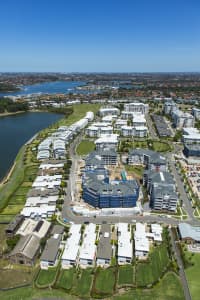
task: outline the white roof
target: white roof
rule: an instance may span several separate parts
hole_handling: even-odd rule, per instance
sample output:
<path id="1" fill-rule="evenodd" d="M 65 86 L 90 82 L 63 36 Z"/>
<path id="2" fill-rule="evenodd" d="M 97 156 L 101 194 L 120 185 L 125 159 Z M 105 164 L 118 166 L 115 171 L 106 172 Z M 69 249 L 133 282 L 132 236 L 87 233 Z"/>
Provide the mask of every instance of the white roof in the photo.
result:
<path id="1" fill-rule="evenodd" d="M 25 216 L 26 217 L 34 217 L 38 216 L 45 217 L 49 214 L 54 213 L 56 209 L 56 205 L 42 205 L 39 207 L 24 207 L 21 212 L 21 214 Z"/>
<path id="2" fill-rule="evenodd" d="M 183 128 L 183 134 L 188 135 L 199 134 L 200 133 L 198 129 L 193 127 L 189 127 L 187 128 Z"/>
<path id="3" fill-rule="evenodd" d="M 49 163 L 42 163 L 39 167 L 39 169 L 44 169 L 42 170 L 48 169 L 52 169 L 63 168 L 64 167 L 64 163 L 51 164 Z"/>
<path id="4" fill-rule="evenodd" d="M 102 119 L 102 121 L 107 122 L 112 122 L 112 120 L 116 117 L 112 115 L 106 115 L 108 116 L 104 116 Z"/>
<path id="5" fill-rule="evenodd" d="M 140 223 L 136 223 L 136 229 L 134 234 L 135 246 L 135 251 L 142 251 L 149 252 L 149 241 L 146 235 L 145 224 Z"/>
<path id="6" fill-rule="evenodd" d="M 133 117 L 133 124 L 134 122 L 141 123 L 146 123 L 146 120 L 143 114 L 139 115 L 134 114 Z"/>
<path id="7" fill-rule="evenodd" d="M 97 127 L 107 127 L 108 125 L 108 123 L 104 122 L 96 122 L 92 124 L 92 126 Z"/>
<path id="8" fill-rule="evenodd" d="M 127 120 L 122 119 L 118 119 L 118 121 L 117 119 L 115 125 L 119 125 L 123 124 L 126 125 L 127 124 Z"/>
<path id="9" fill-rule="evenodd" d="M 146 131 L 149 129 L 145 126 L 134 126 L 135 130 L 138 131 Z"/>
<path id="10" fill-rule="evenodd" d="M 40 228 L 36 231 L 35 229 L 39 221 L 37 221 L 30 219 L 25 219 L 21 226 L 20 227 L 17 232 L 17 234 L 19 234 L 23 236 L 25 236 L 29 234 L 32 234 L 36 236 L 41 239 L 41 238 L 45 237 L 51 225 L 51 223 L 45 220 L 42 220 L 42 224 Z"/>
<path id="11" fill-rule="evenodd" d="M 118 112 L 119 110 L 120 109 L 113 107 L 109 107 L 111 108 L 100 108 L 100 112 L 105 112 L 103 111 L 108 112 L 106 111 L 110 112 L 108 111 L 114 111 Z"/>
<path id="12" fill-rule="evenodd" d="M 79 224 L 72 224 L 69 231 L 70 237 L 67 239 L 64 251 L 62 257 L 62 261 L 66 260 L 75 261 L 77 257 L 79 249 L 79 243 L 81 235 L 80 231 L 81 229 L 81 225 Z"/>
<path id="13" fill-rule="evenodd" d="M 96 140 L 95 139 L 95 144 L 111 143 L 118 143 L 118 135 L 116 134 L 102 134 L 101 137 Z"/>
<path id="14" fill-rule="evenodd" d="M 119 223 L 118 226 L 118 232 L 120 233 L 118 237 L 118 256 L 121 257 L 132 258 L 132 252 L 133 250 L 131 238 L 131 233 L 132 232 L 128 231 L 128 224 L 126 223 Z"/>
<path id="15" fill-rule="evenodd" d="M 24 221 L 16 233 L 17 234 L 24 236 L 29 234 L 33 232 L 34 228 L 36 227 L 37 221 L 30 219 L 25 219 Z"/>
<path id="16" fill-rule="evenodd" d="M 88 224 L 85 229 L 83 243 L 80 249 L 79 258 L 79 259 L 84 260 L 93 260 L 95 256 L 96 248 L 95 242 L 96 240 L 96 232 L 95 234 L 96 225 L 92 223 Z"/>
<path id="17" fill-rule="evenodd" d="M 50 196 L 40 197 L 41 196 L 35 197 L 28 197 L 26 200 L 25 206 L 39 206 L 45 204 L 53 203 L 57 201 L 58 199 L 58 195 L 54 196 Z"/>

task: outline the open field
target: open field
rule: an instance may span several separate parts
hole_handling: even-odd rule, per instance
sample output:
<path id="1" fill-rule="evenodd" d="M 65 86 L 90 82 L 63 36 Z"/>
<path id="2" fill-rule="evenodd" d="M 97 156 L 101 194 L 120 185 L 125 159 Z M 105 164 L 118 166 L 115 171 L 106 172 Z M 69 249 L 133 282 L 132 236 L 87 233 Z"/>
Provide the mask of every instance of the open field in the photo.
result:
<path id="1" fill-rule="evenodd" d="M 13 219 L 13 215 L 8 215 L 0 214 L 0 224 L 7 224 Z"/>
<path id="2" fill-rule="evenodd" d="M 114 290 L 116 278 L 116 269 L 112 267 L 110 267 L 106 269 L 98 268 L 95 275 L 95 279 L 93 283 L 92 294 L 97 295 L 102 295 L 107 296 L 112 295 Z"/>
<path id="3" fill-rule="evenodd" d="M 133 285 L 134 281 L 134 269 L 132 265 L 126 265 L 124 266 L 120 266 L 118 272 L 118 283 L 119 287 L 121 285 Z"/>
<path id="4" fill-rule="evenodd" d="M 75 300 L 78 298 L 73 296 L 72 296 L 63 291 L 61 291 L 54 289 L 38 289 L 31 287 L 33 286 L 27 286 L 29 287 L 25 287 L 12 290 L 8 291 L 0 291 L 0 299 L 5 300 L 21 300 L 40 299 L 44 298 L 51 299 L 56 299 Z"/>
<path id="5" fill-rule="evenodd" d="M 136 270 L 136 285 L 139 287 L 145 287 L 157 281 L 162 275 L 165 271 L 168 265 L 169 261 L 168 253 L 166 248 L 165 245 L 163 245 L 156 247 L 149 255 L 148 262 L 141 262 L 137 263 Z"/>
<path id="6" fill-rule="evenodd" d="M 78 155 L 86 155 L 93 151 L 95 149 L 95 145 L 92 141 L 86 140 L 82 140 L 80 144 L 77 147 L 76 151 Z"/>
<path id="7" fill-rule="evenodd" d="M 171 272 L 168 272 L 159 283 L 155 285 L 155 287 L 148 289 L 143 290 L 141 289 L 133 289 L 121 295 L 113 297 L 114 300 L 184 300 L 184 296 L 182 288 L 181 283 L 177 275 Z"/>
<path id="8" fill-rule="evenodd" d="M 62 270 L 60 273 L 56 283 L 56 287 L 59 288 L 65 289 L 67 290 L 71 290 L 71 289 L 73 285 L 73 281 L 75 270 L 76 269 L 72 268 L 68 270 Z"/>
<path id="9" fill-rule="evenodd" d="M 59 125 L 70 125 L 75 122 L 79 120 L 84 117 L 87 112 L 89 111 L 93 111 L 95 115 L 97 113 L 101 105 L 99 104 L 75 104 L 77 105 L 73 105 L 73 113 L 66 118 L 64 118 L 59 121 L 58 120 Z"/>
<path id="10" fill-rule="evenodd" d="M 192 256 L 192 261 L 191 261 L 194 265 L 187 268 L 186 269 L 185 271 L 189 287 L 192 298 L 192 300 L 199 300 L 200 290 L 199 278 L 200 262 L 200 255 L 199 253 L 195 253 L 193 257 Z"/>
<path id="11" fill-rule="evenodd" d="M 20 270 L 6 269 L 2 269 L 4 270 L 0 270 L 1 274 L 0 279 L 0 288 L 7 288 L 14 287 L 28 283 L 31 283 L 33 276 L 32 272 Z"/>

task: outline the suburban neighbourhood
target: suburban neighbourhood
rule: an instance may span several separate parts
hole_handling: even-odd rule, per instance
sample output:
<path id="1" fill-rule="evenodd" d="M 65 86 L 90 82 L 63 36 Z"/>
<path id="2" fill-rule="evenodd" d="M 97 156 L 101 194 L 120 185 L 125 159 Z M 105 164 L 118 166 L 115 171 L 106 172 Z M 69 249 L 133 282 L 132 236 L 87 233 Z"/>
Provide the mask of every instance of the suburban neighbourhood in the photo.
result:
<path id="1" fill-rule="evenodd" d="M 110 104 L 73 104 L 74 111 L 82 109 L 69 123 L 64 120 L 54 127 L 46 130 L 26 144 L 27 150 L 24 163 L 32 163 L 29 179 L 25 179 L 26 186 L 24 198 L 17 196 L 19 203 L 16 208 L 17 213 L 5 227 L 4 233 L 9 249 L 2 256 L 2 263 L 12 268 L 22 268 L 22 274 L 26 274 L 26 266 L 34 275 L 34 286 L 38 289 L 50 287 L 63 290 L 70 294 L 88 298 L 93 297 L 104 298 L 112 296 L 123 288 L 129 289 L 142 288 L 155 289 L 159 280 L 176 280 L 181 298 L 192 299 L 187 272 L 188 266 L 193 266 L 192 257 L 199 254 L 200 230 L 199 220 L 200 216 L 199 205 L 200 152 L 198 148 L 200 144 L 200 134 L 196 126 L 199 119 L 198 110 L 192 108 L 191 112 L 183 112 L 174 101 L 168 99 L 163 101 L 162 107 L 156 108 L 155 103 L 132 101 L 120 105 Z M 6 215 L 5 210 L 15 206 L 9 204 L 1 213 L 1 217 Z M 107 284 L 103 279 L 107 277 Z"/>

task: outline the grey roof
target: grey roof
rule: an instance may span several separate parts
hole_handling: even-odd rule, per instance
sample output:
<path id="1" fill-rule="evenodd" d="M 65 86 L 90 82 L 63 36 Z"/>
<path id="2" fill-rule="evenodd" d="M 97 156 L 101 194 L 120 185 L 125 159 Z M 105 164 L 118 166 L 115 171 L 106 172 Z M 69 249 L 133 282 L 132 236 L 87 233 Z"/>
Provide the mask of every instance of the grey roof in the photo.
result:
<path id="1" fill-rule="evenodd" d="M 13 250 L 10 254 L 9 256 L 15 255 L 17 254 L 21 254 L 30 259 L 33 259 L 40 247 L 40 240 L 39 238 L 35 236 L 30 234 L 31 235 L 22 236 Z"/>
<path id="2" fill-rule="evenodd" d="M 110 242 L 111 240 L 111 234 L 110 225 L 105 224 L 104 226 L 104 223 L 101 227 L 100 233 L 101 235 L 97 249 L 97 259 L 111 259 L 112 253 L 112 247 Z M 105 233 L 106 233 L 110 234 L 108 236 L 106 235 L 105 237 Z"/>
<path id="3" fill-rule="evenodd" d="M 87 188 L 98 193 L 102 194 L 119 195 L 119 194 L 124 195 L 133 195 L 138 187 L 137 181 L 136 180 L 128 181 L 119 181 L 118 183 L 114 184 L 105 182 L 106 175 L 104 170 L 97 170 L 100 172 L 86 172 L 85 175 L 83 182 L 83 186 L 87 186 Z"/>
<path id="4" fill-rule="evenodd" d="M 162 198 L 166 196 L 169 196 L 169 199 L 178 199 L 178 197 L 172 186 L 162 186 L 158 185 L 160 186 L 154 186 L 153 190 L 153 194 L 155 199 L 158 198 Z"/>
<path id="5" fill-rule="evenodd" d="M 64 227 L 61 225 L 54 225 L 51 232 L 51 235 L 58 234 L 63 234 L 64 230 Z"/>
<path id="6" fill-rule="evenodd" d="M 6 229 L 6 232 L 10 232 L 15 230 L 18 226 L 19 225 L 21 224 L 25 217 L 22 215 L 16 215 L 14 219 L 10 222 Z"/>
<path id="7" fill-rule="evenodd" d="M 149 161 L 150 163 L 159 164 L 166 164 L 166 158 L 159 153 L 148 149 L 134 149 L 129 151 L 129 155 L 147 156 L 149 157 Z"/>
<path id="8" fill-rule="evenodd" d="M 177 226 L 179 226 L 179 231 L 182 239 L 186 238 L 190 238 L 194 240 L 195 241 L 200 242 L 200 227 L 192 226 L 189 224 L 185 223 L 181 223 Z"/>
<path id="9" fill-rule="evenodd" d="M 200 151 L 200 144 L 186 144 L 184 145 L 186 149 L 196 151 Z"/>
<path id="10" fill-rule="evenodd" d="M 117 154 L 115 150 L 110 150 L 104 149 L 106 150 L 101 149 L 100 150 L 94 151 L 89 154 L 86 158 L 85 161 L 86 165 L 98 165 L 104 166 L 105 162 L 104 164 L 103 158 L 104 156 L 108 156 L 117 158 Z"/>
<path id="11" fill-rule="evenodd" d="M 32 189 L 28 192 L 27 197 L 35 197 L 42 196 L 40 197 L 50 196 L 54 196 L 59 194 L 59 189 L 54 188 L 52 189 L 43 189 L 45 190 L 37 189 Z"/>
<path id="12" fill-rule="evenodd" d="M 59 248 L 62 235 L 57 235 L 55 239 L 55 237 L 50 237 L 52 238 L 48 239 L 46 245 L 42 254 L 40 260 L 45 261 L 55 262 Z"/>
<path id="13" fill-rule="evenodd" d="M 147 174 L 148 178 L 151 182 L 153 185 L 154 183 L 171 185 L 170 184 L 174 185 L 175 181 L 174 183 L 174 179 L 173 177 L 170 173 L 165 171 L 161 172 L 153 172 L 150 170 L 148 170 L 144 173 Z"/>

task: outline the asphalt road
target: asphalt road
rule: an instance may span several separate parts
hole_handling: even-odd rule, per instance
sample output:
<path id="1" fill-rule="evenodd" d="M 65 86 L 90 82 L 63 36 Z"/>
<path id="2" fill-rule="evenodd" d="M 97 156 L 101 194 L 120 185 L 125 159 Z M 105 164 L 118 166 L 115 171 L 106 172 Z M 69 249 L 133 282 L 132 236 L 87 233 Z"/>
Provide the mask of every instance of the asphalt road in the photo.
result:
<path id="1" fill-rule="evenodd" d="M 185 190 L 183 182 L 181 177 L 179 174 L 177 169 L 176 168 L 174 159 L 173 155 L 171 155 L 171 159 L 168 159 L 170 168 L 172 173 L 173 174 L 177 185 L 177 189 L 180 194 L 180 200 L 181 198 L 183 200 L 183 204 L 184 208 L 187 212 L 188 216 L 188 221 L 192 221 L 191 220 L 195 223 L 197 222 L 193 214 L 193 209 L 191 203 Z"/>
<path id="2" fill-rule="evenodd" d="M 149 114 L 147 114 L 146 117 L 147 124 L 148 128 L 151 138 L 155 140 L 158 139 L 159 139 L 154 126 L 153 123 L 153 122 Z"/>

